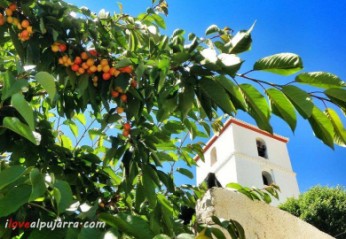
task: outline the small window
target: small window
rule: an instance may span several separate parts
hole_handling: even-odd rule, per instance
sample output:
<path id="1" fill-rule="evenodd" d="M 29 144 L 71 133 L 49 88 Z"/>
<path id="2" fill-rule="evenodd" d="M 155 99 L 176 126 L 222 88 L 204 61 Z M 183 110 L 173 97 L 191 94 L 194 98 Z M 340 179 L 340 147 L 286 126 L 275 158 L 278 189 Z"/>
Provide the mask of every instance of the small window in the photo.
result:
<path id="1" fill-rule="evenodd" d="M 214 149 L 213 147 L 210 153 L 210 166 L 213 166 L 217 161 L 217 154 L 215 146 Z"/>
<path id="2" fill-rule="evenodd" d="M 273 180 L 271 174 L 265 171 L 264 172 L 263 170 L 262 175 L 263 184 L 269 186 L 273 183 Z"/>
<path id="3" fill-rule="evenodd" d="M 267 148 L 265 143 L 263 139 L 256 139 L 256 143 L 257 147 L 258 156 L 265 158 L 268 158 L 267 152 Z"/>

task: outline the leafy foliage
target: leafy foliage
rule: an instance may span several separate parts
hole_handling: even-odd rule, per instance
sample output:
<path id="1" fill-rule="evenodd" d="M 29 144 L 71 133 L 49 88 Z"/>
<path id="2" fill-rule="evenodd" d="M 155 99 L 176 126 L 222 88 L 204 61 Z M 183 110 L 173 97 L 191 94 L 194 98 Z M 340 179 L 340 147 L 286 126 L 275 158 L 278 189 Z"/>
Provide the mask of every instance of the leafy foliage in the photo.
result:
<path id="1" fill-rule="evenodd" d="M 175 164 L 180 160 L 191 166 L 195 165 L 194 155 L 203 156 L 201 138 L 209 138 L 212 131 L 220 130 L 220 111 L 235 116 L 238 110 L 243 110 L 255 119 L 260 128 L 272 132 L 270 120 L 272 114 L 279 116 L 294 130 L 297 122 L 296 112 L 309 121 L 316 136 L 332 148 L 334 144 L 346 145 L 345 132 L 338 110 L 346 111 L 345 84 L 336 75 L 321 72 L 301 73 L 285 84 L 272 83 L 250 77 L 252 71 L 263 71 L 290 76 L 303 68 L 302 59 L 294 53 L 283 53 L 265 57 L 255 63 L 253 69 L 239 74 L 243 61 L 238 54 L 251 49 L 253 26 L 234 34 L 230 27 L 220 28 L 215 25 L 208 28 L 204 38 L 177 29 L 171 36 L 162 35 L 159 30 L 166 27 L 164 17 L 169 11 L 165 0 L 154 0 L 146 12 L 133 16 L 124 13 L 120 3 L 120 14 L 111 15 L 103 10 L 98 15 L 85 8 L 80 8 L 58 0 L 35 1 L 31 0 L 13 2 L 0 0 L 0 223 L 9 217 L 21 220 L 38 220 L 53 221 L 58 217 L 63 220 L 80 222 L 102 220 L 109 225 L 104 229 L 81 229 L 52 231 L 42 230 L 7 229 L 0 231 L 0 238 L 89 237 L 101 238 L 108 233 L 118 237 L 157 238 L 190 238 L 197 234 L 204 236 L 221 235 L 217 230 L 200 227 L 194 219 L 189 225 L 183 225 L 179 217 L 181 206 L 194 207 L 197 199 L 203 195 L 206 188 L 175 184 L 175 172 L 191 178 L 192 172 Z M 269 194 L 276 196 L 274 188 L 262 190 L 239 188 L 254 198 L 269 201 Z M 241 227 L 234 221 L 220 222 L 234 238 L 241 237 Z M 305 91 L 301 84 L 322 88 L 326 91 Z M 321 111 L 320 101 L 327 110 Z"/>
<path id="2" fill-rule="evenodd" d="M 339 238 L 346 238 L 346 225 L 345 221 L 346 213 L 346 192 L 345 188 L 339 187 L 332 188 L 328 187 L 316 186 L 300 195 L 298 199 L 289 199 L 284 203 L 280 205 L 281 209 L 285 210 L 311 224 L 334 237 Z"/>

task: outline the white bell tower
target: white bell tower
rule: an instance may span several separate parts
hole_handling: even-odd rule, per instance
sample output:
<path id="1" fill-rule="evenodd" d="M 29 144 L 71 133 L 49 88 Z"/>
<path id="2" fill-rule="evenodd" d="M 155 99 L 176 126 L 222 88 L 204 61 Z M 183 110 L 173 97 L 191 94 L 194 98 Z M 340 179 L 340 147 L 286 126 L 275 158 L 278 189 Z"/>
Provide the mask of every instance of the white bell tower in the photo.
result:
<path id="1" fill-rule="evenodd" d="M 299 191 L 296 175 L 293 171 L 288 153 L 287 146 L 288 139 L 278 135 L 269 133 L 249 124 L 237 119 L 231 118 L 225 123 L 224 127 L 218 136 L 214 135 L 204 148 L 205 163 L 196 156 L 197 166 L 197 185 L 203 182 L 209 173 L 214 173 L 216 177 L 223 187 L 230 182 L 235 182 L 244 186 L 262 188 L 266 185 L 274 183 L 280 187 L 281 191 L 279 195 L 279 200 L 273 200 L 272 205 L 277 205 L 285 201 L 289 197 L 298 197 Z"/>

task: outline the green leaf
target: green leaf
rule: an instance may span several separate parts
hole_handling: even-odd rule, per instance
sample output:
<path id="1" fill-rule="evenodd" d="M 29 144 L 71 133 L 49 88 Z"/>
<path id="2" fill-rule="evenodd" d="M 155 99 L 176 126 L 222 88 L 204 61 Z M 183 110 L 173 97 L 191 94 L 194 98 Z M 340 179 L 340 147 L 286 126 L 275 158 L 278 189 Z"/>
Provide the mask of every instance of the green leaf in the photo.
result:
<path id="1" fill-rule="evenodd" d="M 216 25 L 212 25 L 208 27 L 205 32 L 205 35 L 208 35 L 219 32 L 220 30 L 218 26 Z"/>
<path id="2" fill-rule="evenodd" d="M 327 89 L 324 93 L 330 98 L 332 102 L 337 104 L 338 105 L 343 108 L 346 108 L 346 91 L 345 89 L 333 88 L 329 88 L 331 89 Z"/>
<path id="3" fill-rule="evenodd" d="M 18 210 L 21 206 L 28 202 L 31 192 L 31 186 L 23 184 L 13 188 L 9 191 L 7 193 L 4 197 L 0 198 L 0 218 L 5 217 L 13 213 Z"/>
<path id="4" fill-rule="evenodd" d="M 1 100 L 3 101 L 15 94 L 21 91 L 24 87 L 28 86 L 28 82 L 27 81 L 23 79 L 19 80 L 15 80 L 13 76 L 9 73 L 11 72 L 6 72 L 4 73 L 0 73 L 0 82 L 3 82 L 3 86 Z"/>
<path id="5" fill-rule="evenodd" d="M 294 131 L 296 127 L 297 119 L 294 107 L 290 101 L 287 98 L 284 93 L 274 88 L 271 88 L 266 90 L 266 92 L 270 100 L 271 104 L 271 108 L 273 113 L 281 118 L 286 122 L 289 124 L 290 128 Z"/>
<path id="6" fill-rule="evenodd" d="M 120 185 L 121 183 L 121 177 L 117 175 L 111 167 L 105 167 L 104 169 L 103 167 L 103 172 L 105 172 L 111 179 L 113 185 Z"/>
<path id="7" fill-rule="evenodd" d="M 34 114 L 32 109 L 30 105 L 25 99 L 23 95 L 19 93 L 15 94 L 14 94 L 11 99 L 11 104 L 19 113 L 25 120 L 28 124 L 31 130 L 34 130 L 35 128 Z"/>
<path id="8" fill-rule="evenodd" d="M 185 118 L 192 108 L 193 107 L 195 94 L 193 86 L 189 85 L 186 84 L 182 89 L 182 90 L 179 94 L 179 108 L 181 112 L 181 117 L 184 118 Z"/>
<path id="9" fill-rule="evenodd" d="M 7 169 L 0 172 L 0 190 L 2 189 L 13 182 L 14 182 L 22 176 L 26 169 L 20 166 L 13 166 L 8 168 Z"/>
<path id="10" fill-rule="evenodd" d="M 179 234 L 176 238 L 177 239 L 195 239 L 195 236 L 192 234 L 183 233 Z"/>
<path id="11" fill-rule="evenodd" d="M 241 92 L 238 86 L 237 86 L 233 83 L 226 77 L 222 75 L 215 77 L 215 79 L 216 81 L 224 87 L 224 88 L 230 95 L 231 100 L 234 105 L 237 109 L 241 109 L 245 111 L 246 109 L 246 103 L 244 97 Z"/>
<path id="12" fill-rule="evenodd" d="M 176 171 L 182 174 L 191 179 L 195 178 L 194 177 L 193 173 L 189 170 L 184 168 L 177 168 Z"/>
<path id="13" fill-rule="evenodd" d="M 72 204 L 73 200 L 73 195 L 69 184 L 65 181 L 60 180 L 56 180 L 55 184 L 54 185 L 54 195 L 56 203 L 57 209 L 57 213 L 60 214 L 62 213 Z"/>
<path id="14" fill-rule="evenodd" d="M 170 239 L 172 238 L 164 234 L 158 234 L 160 235 L 156 235 L 153 239 Z"/>
<path id="15" fill-rule="evenodd" d="M 234 77 L 240 68 L 243 62 L 239 57 L 234 54 L 229 54 L 223 53 L 218 55 L 218 65 L 222 67 L 222 71 L 232 77 Z"/>
<path id="16" fill-rule="evenodd" d="M 231 236 L 232 234 L 232 232 L 236 232 L 236 236 L 233 238 L 238 239 L 246 239 L 245 234 L 245 232 L 242 226 L 241 225 L 241 224 L 234 220 L 230 220 L 230 224 L 228 228 L 228 232 L 229 232 Z"/>
<path id="17" fill-rule="evenodd" d="M 254 65 L 253 69 L 256 70 L 261 70 L 271 72 L 276 74 L 285 75 L 285 76 L 293 74 L 299 71 L 303 68 L 303 64 L 301 59 L 298 55 L 291 53 L 279 53 L 281 54 L 277 54 L 263 58 L 257 61 Z"/>
<path id="18" fill-rule="evenodd" d="M 36 145 L 39 145 L 41 140 L 41 135 L 36 132 L 32 131 L 31 130 L 28 126 L 21 122 L 18 118 L 12 117 L 5 117 L 3 121 L 3 127 L 7 128 L 21 136 L 27 139 L 31 142 Z"/>
<path id="19" fill-rule="evenodd" d="M 47 92 L 49 96 L 50 99 L 53 100 L 55 96 L 56 92 L 55 78 L 50 74 L 47 72 L 38 72 L 35 77 L 35 78 Z"/>
<path id="20" fill-rule="evenodd" d="M 239 185 L 241 184 L 235 183 L 229 183 L 225 186 L 228 188 L 230 188 L 234 189 L 239 190 L 243 189 L 243 186 Z"/>
<path id="21" fill-rule="evenodd" d="M 65 135 L 59 135 L 58 139 L 59 139 L 61 146 L 72 150 L 73 148 L 72 140 L 67 136 Z"/>
<path id="22" fill-rule="evenodd" d="M 67 237 L 65 230 L 57 229 L 53 230 L 49 229 L 40 229 L 42 230 L 36 229 L 31 232 L 29 237 L 27 238 L 30 239 L 60 239 L 62 238 L 67 239 L 71 239 L 71 237 Z M 75 238 L 77 237 L 72 237 Z"/>
<path id="23" fill-rule="evenodd" d="M 207 78 L 202 78 L 199 82 L 199 84 L 201 88 L 207 96 L 219 106 L 224 112 L 229 114 L 232 115 L 236 112 L 235 108 L 230 99 L 230 98 L 222 86 L 215 81 L 211 79 Z"/>
<path id="24" fill-rule="evenodd" d="M 155 189 L 156 187 L 154 182 L 151 177 L 147 173 L 143 173 L 143 183 L 142 183 L 146 198 L 148 199 L 149 204 L 150 208 L 154 209 L 157 203 L 157 201 Z"/>
<path id="25" fill-rule="evenodd" d="M 157 193 L 157 199 L 158 197 L 160 207 L 162 211 L 162 216 L 164 223 L 164 224 L 167 228 L 170 234 L 174 233 L 173 232 L 172 227 L 173 229 L 173 213 L 172 202 L 167 199 L 167 197 L 159 193 L 158 195 Z"/>
<path id="26" fill-rule="evenodd" d="M 302 117 L 306 119 L 310 117 L 312 113 L 314 105 L 309 96 L 308 93 L 295 86 L 290 85 L 282 87 L 282 91 L 293 104 Z"/>
<path id="27" fill-rule="evenodd" d="M 30 179 L 32 187 L 32 191 L 30 196 L 29 201 L 32 201 L 39 197 L 41 197 L 46 191 L 45 181 L 43 176 L 37 168 L 34 168 L 30 173 Z"/>
<path id="28" fill-rule="evenodd" d="M 272 133 L 272 128 L 269 123 L 270 113 L 269 107 L 267 102 L 264 96 L 253 86 L 249 84 L 241 84 L 240 87 L 243 93 L 246 102 L 248 106 L 248 111 L 250 115 L 254 118 L 257 124 L 260 128 L 269 132 Z"/>
<path id="29" fill-rule="evenodd" d="M 89 75 L 86 74 L 82 74 L 84 75 L 79 76 L 77 80 L 78 82 L 77 91 L 78 95 L 78 99 L 79 98 L 83 96 L 85 92 L 88 87 L 89 83 Z"/>
<path id="30" fill-rule="evenodd" d="M 98 239 L 103 239 L 107 237 L 104 237 L 104 232 L 101 232 L 99 229 L 95 228 L 89 228 L 83 227 L 81 231 L 78 236 L 78 239 L 91 239 L 89 238 Z"/>
<path id="31" fill-rule="evenodd" d="M 175 65 L 180 65 L 184 62 L 188 60 L 189 60 L 190 56 L 188 53 L 184 52 L 177 52 L 172 55 L 172 61 L 174 64 Z"/>
<path id="32" fill-rule="evenodd" d="M 105 213 L 101 213 L 99 217 L 99 219 L 105 222 L 110 226 L 124 232 L 129 235 L 133 236 L 135 238 L 148 239 L 152 239 L 154 236 L 151 230 L 148 222 L 139 216 L 131 215 L 120 212 L 115 216 Z"/>
<path id="33" fill-rule="evenodd" d="M 229 51 L 228 52 L 232 54 L 237 54 L 250 50 L 252 42 L 251 33 L 255 25 L 255 23 L 246 31 L 239 31 L 231 40 L 227 45 L 226 43 L 226 47 L 229 47 Z"/>
<path id="34" fill-rule="evenodd" d="M 333 109 L 329 108 L 327 108 L 325 112 L 327 116 L 331 122 L 333 126 L 334 130 L 334 142 L 339 145 L 345 147 L 346 145 L 346 130 L 343 125 L 341 120 L 338 115 Z"/>
<path id="35" fill-rule="evenodd" d="M 74 121 L 70 120 L 65 120 L 63 124 L 68 126 L 75 137 L 79 136 L 78 135 L 78 127 Z"/>
<path id="36" fill-rule="evenodd" d="M 160 28 L 165 29 L 166 29 L 166 27 L 165 20 L 160 15 L 156 14 L 152 14 L 151 16 L 154 20 L 155 22 Z"/>
<path id="37" fill-rule="evenodd" d="M 115 67 L 118 68 L 122 68 L 127 66 L 132 65 L 131 59 L 130 61 L 128 58 L 123 58 L 125 59 L 122 59 L 118 62 L 116 63 Z"/>
<path id="38" fill-rule="evenodd" d="M 321 110 L 314 106 L 313 109 L 311 116 L 308 120 L 313 130 L 316 137 L 320 139 L 327 145 L 332 148 L 334 148 L 334 142 L 333 138 L 334 134 L 334 130 L 332 122 L 330 120 Z"/>
<path id="39" fill-rule="evenodd" d="M 340 78 L 333 74 L 325 72 L 308 72 L 306 73 L 302 73 L 296 76 L 295 81 L 298 82 L 318 87 L 329 89 L 327 88 L 345 87 L 346 85 Z"/>
<path id="40" fill-rule="evenodd" d="M 222 239 L 226 239 L 224 232 L 220 230 L 221 229 L 215 227 L 211 227 L 210 229 L 213 236 L 214 234 L 215 238 Z"/>
<path id="41" fill-rule="evenodd" d="M 161 121 L 162 121 L 168 118 L 176 109 L 178 105 L 177 102 L 177 94 L 171 95 L 167 95 L 167 92 L 165 92 L 160 94 L 159 105 L 159 110 L 157 116 L 158 120 Z"/>

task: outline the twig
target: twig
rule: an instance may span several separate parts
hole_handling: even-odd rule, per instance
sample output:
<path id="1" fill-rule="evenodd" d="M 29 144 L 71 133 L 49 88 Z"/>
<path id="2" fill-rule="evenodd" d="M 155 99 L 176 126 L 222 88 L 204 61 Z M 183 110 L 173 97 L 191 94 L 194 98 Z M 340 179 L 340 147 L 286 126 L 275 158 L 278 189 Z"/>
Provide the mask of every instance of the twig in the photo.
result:
<path id="1" fill-rule="evenodd" d="M 28 203 L 28 205 L 29 205 L 40 208 L 41 209 L 49 213 L 51 213 L 55 215 L 56 215 L 55 212 L 53 212 L 38 204 L 32 203 Z"/>
<path id="2" fill-rule="evenodd" d="M 276 88 L 280 89 L 283 86 L 281 85 L 275 84 L 265 81 L 261 80 L 246 76 L 247 75 L 241 74 L 237 74 L 238 77 L 243 77 L 241 78 L 247 79 L 251 81 L 255 82 L 259 84 L 263 87 L 261 84 L 264 84 L 269 85 Z"/>

